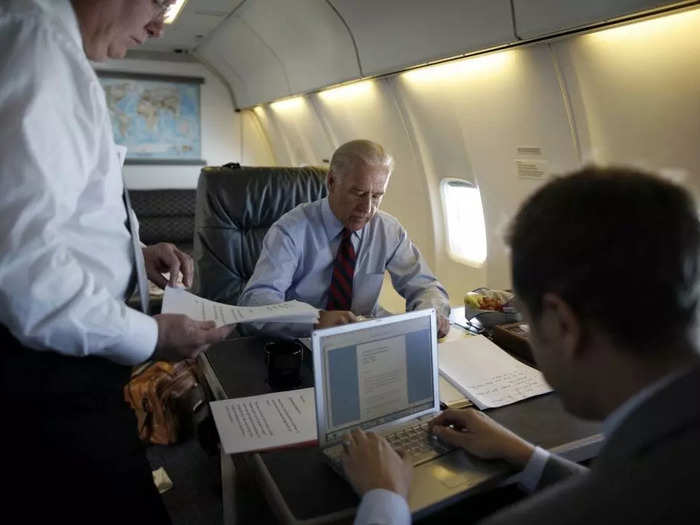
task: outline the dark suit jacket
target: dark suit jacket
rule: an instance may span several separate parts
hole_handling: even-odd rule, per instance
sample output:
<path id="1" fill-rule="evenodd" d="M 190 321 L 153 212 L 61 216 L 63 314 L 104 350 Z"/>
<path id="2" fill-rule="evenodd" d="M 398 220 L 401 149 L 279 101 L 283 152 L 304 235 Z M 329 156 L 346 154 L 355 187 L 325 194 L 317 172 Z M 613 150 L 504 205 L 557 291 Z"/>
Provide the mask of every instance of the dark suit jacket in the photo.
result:
<path id="1" fill-rule="evenodd" d="M 558 482 L 551 485 L 523 501 L 487 519 L 488 525 L 537 523 L 542 524 L 583 524 L 587 525 L 621 523 L 626 525 L 700 523 L 700 365 L 677 378 L 644 402 L 625 418 L 609 438 L 591 469 L 585 470 L 555 455 L 547 462 L 541 483 L 546 484 L 559 478 Z"/>

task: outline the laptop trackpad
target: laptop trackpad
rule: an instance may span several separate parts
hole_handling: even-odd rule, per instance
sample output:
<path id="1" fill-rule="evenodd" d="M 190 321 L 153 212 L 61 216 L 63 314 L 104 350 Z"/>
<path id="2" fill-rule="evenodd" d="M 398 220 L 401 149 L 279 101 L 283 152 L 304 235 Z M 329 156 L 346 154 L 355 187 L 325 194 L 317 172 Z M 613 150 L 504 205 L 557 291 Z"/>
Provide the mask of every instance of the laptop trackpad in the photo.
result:
<path id="1" fill-rule="evenodd" d="M 409 505 L 412 512 L 423 510 L 441 501 L 455 496 L 487 481 L 509 472 L 508 468 L 504 463 L 499 461 L 495 462 L 485 461 L 469 456 L 461 450 L 457 450 L 416 467 L 414 471 L 413 481 L 409 497 Z"/>

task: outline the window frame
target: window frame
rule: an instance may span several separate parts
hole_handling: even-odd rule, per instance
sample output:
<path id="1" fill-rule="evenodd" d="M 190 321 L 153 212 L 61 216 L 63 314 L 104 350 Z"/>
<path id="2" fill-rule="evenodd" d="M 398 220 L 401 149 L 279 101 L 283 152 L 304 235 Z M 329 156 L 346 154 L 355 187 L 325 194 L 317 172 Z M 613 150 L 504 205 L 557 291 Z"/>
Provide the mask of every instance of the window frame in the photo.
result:
<path id="1" fill-rule="evenodd" d="M 454 261 L 475 268 L 481 268 L 486 264 L 488 257 L 488 242 L 486 232 L 486 228 L 483 201 L 479 187 L 475 184 L 467 180 L 454 177 L 448 177 L 440 180 L 440 197 L 443 214 L 443 222 L 445 230 L 445 240 L 448 257 Z M 482 260 L 466 257 L 453 251 L 453 243 L 450 236 L 450 225 L 447 193 L 449 187 L 454 187 L 457 186 L 475 190 L 480 206 L 482 231 L 484 251 Z"/>

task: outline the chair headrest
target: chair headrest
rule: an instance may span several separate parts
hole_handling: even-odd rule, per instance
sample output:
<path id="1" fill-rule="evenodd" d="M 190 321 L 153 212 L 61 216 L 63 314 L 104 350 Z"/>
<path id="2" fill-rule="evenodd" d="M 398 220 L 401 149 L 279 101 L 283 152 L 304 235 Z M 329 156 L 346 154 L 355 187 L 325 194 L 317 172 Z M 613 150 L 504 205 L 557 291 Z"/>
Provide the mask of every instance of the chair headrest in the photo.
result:
<path id="1" fill-rule="evenodd" d="M 255 228 L 268 228 L 282 215 L 302 203 L 317 200 L 327 195 L 325 183 L 327 169 L 320 167 L 291 168 L 287 167 L 227 167 L 206 167 L 201 172 L 198 185 L 198 199 L 206 198 L 209 211 L 217 216 L 202 217 L 207 221 L 213 219 L 220 226 L 222 220 L 238 229 L 245 231 Z M 201 225 L 212 225 L 207 222 Z"/>

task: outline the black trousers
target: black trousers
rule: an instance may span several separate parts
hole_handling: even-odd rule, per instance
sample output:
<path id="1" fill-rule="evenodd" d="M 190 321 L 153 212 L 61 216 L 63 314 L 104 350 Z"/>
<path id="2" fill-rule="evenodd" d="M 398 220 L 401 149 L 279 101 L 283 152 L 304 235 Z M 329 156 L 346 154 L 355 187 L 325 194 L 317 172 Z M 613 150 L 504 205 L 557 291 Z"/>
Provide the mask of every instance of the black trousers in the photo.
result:
<path id="1" fill-rule="evenodd" d="M 3 515 L 19 517 L 25 523 L 43 522 L 48 519 L 62 523 L 130 523 L 169 524 L 170 519 L 154 484 L 143 446 L 137 435 L 135 416 L 124 400 L 122 390 L 129 377 L 130 369 L 98 357 L 67 357 L 54 352 L 35 351 L 22 346 L 4 327 L 0 325 L 0 397 L 4 408 L 0 432 L 2 445 L 4 486 L 10 488 L 3 491 Z"/>

